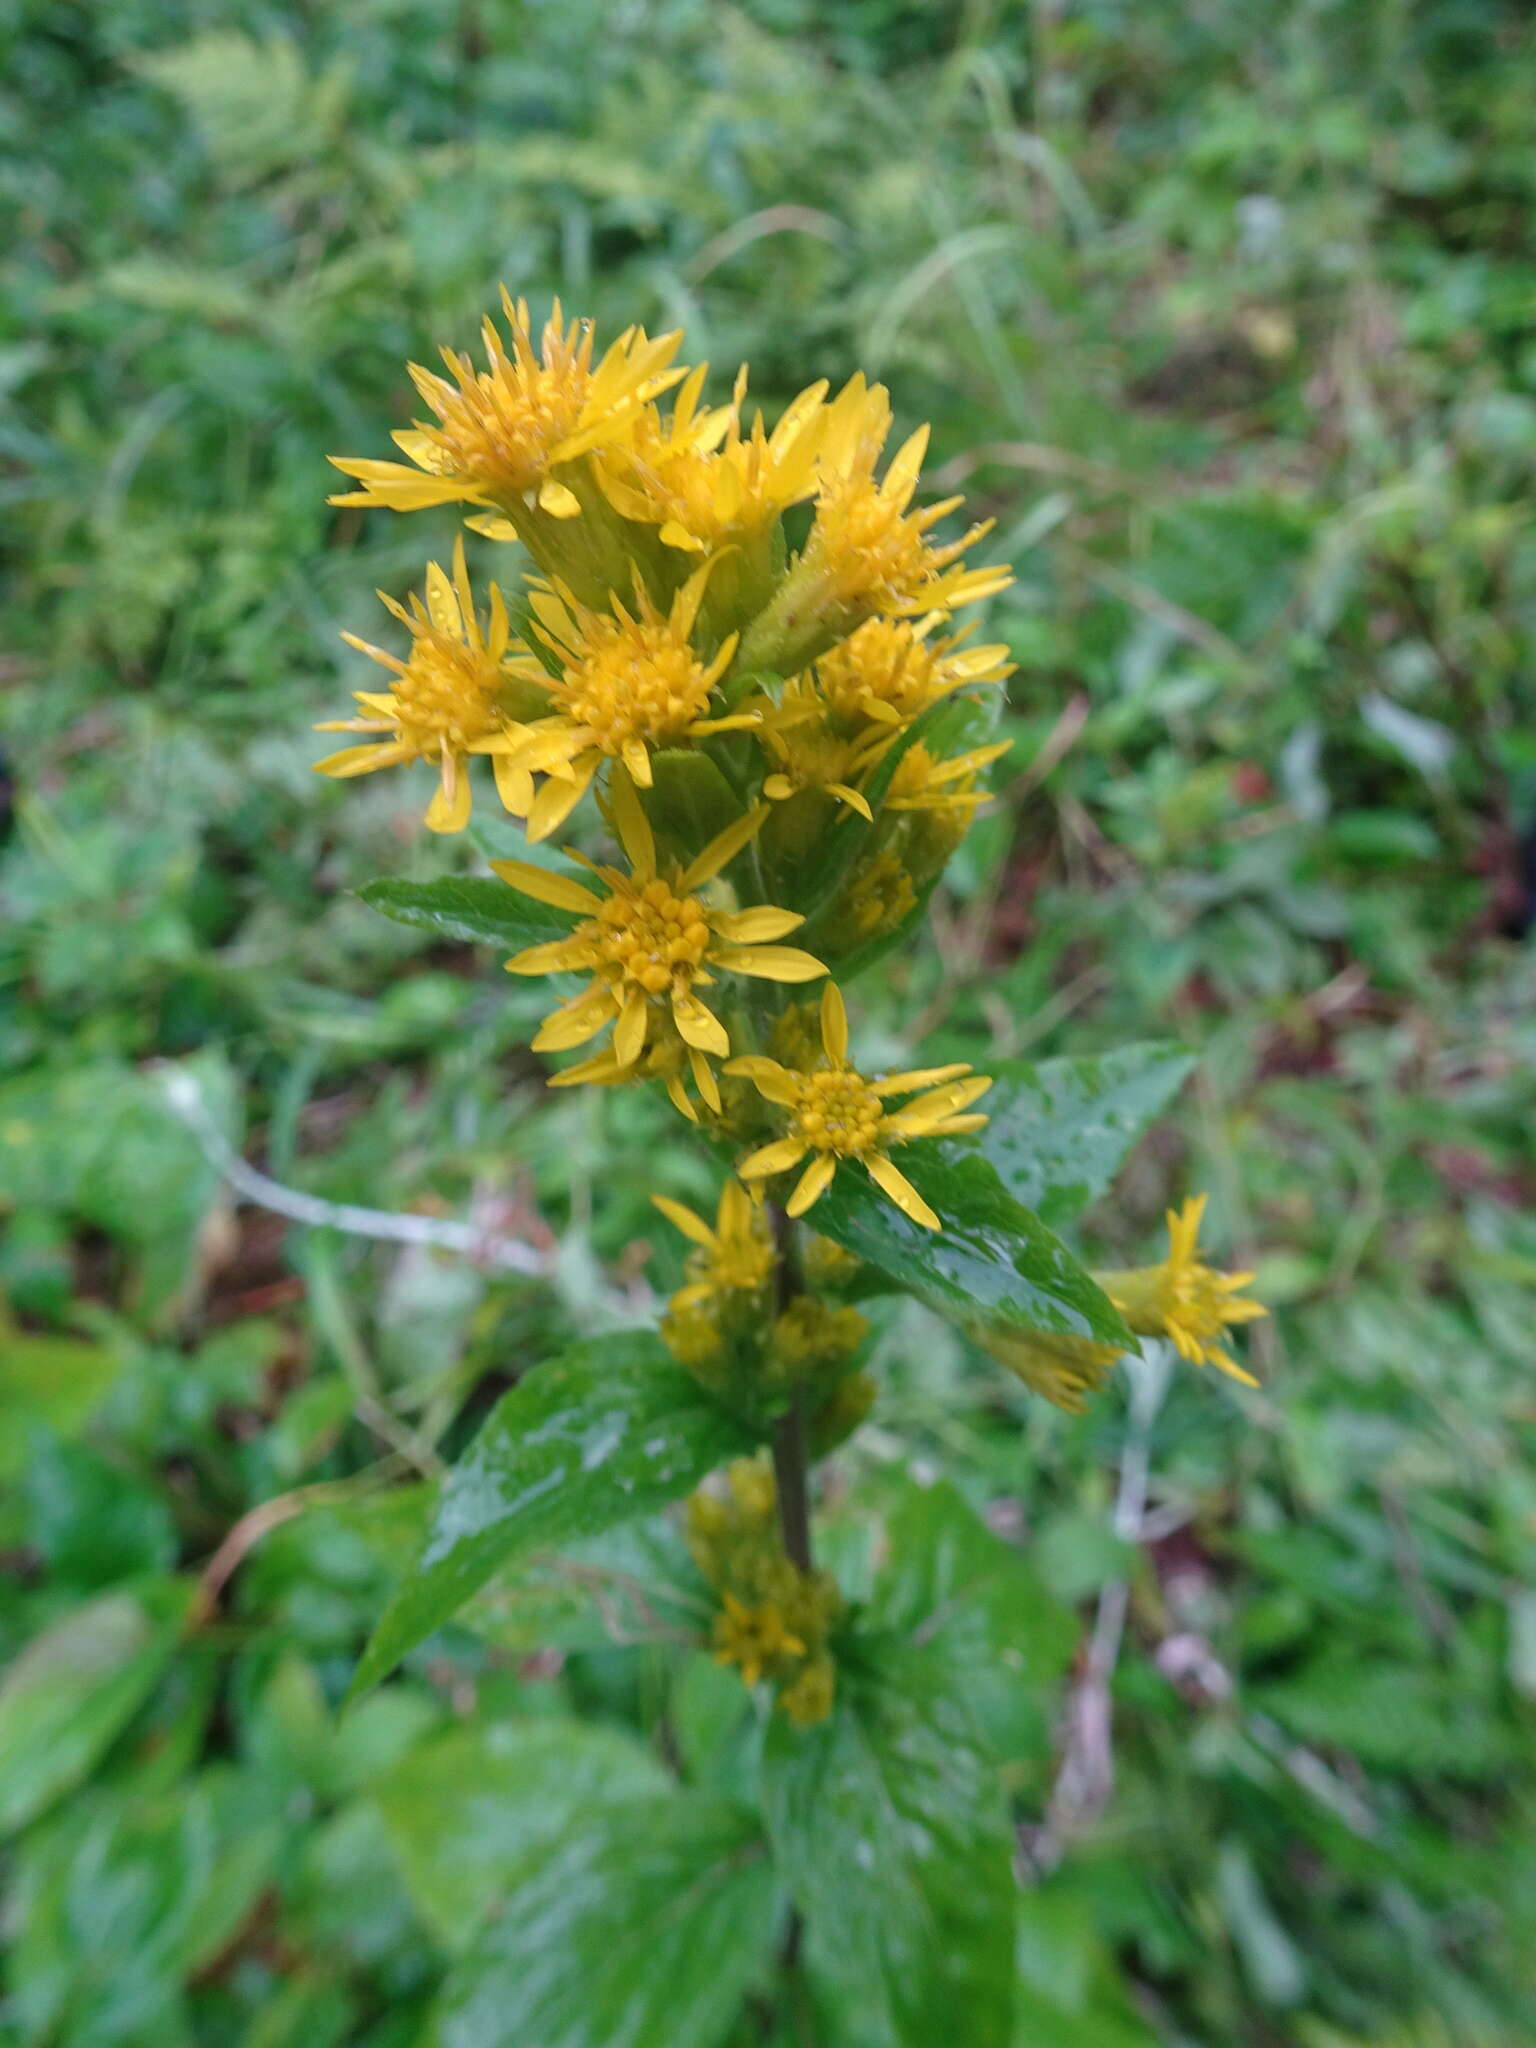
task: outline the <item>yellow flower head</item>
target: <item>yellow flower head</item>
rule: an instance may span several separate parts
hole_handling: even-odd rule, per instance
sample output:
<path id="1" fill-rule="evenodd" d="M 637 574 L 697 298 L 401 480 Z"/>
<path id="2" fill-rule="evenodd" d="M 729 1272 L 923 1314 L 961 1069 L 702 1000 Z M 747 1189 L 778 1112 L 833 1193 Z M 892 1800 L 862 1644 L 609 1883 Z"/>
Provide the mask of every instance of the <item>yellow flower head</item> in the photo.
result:
<path id="1" fill-rule="evenodd" d="M 1268 1312 L 1258 1301 L 1240 1298 L 1240 1292 L 1255 1276 L 1246 1272 L 1223 1274 L 1203 1264 L 1197 1256 L 1197 1239 L 1208 1197 L 1188 1198 L 1180 1210 L 1166 1212 L 1170 1246 L 1168 1258 L 1159 1266 L 1094 1275 L 1132 1330 L 1141 1335 L 1165 1336 L 1187 1362 L 1214 1365 L 1248 1386 L 1258 1383 L 1219 1347 L 1224 1329 L 1262 1317 Z"/>
<path id="2" fill-rule="evenodd" d="M 762 785 L 763 795 L 773 801 L 783 801 L 803 790 L 818 790 L 870 821 L 873 814 L 861 786 L 898 735 L 892 727 L 867 725 L 849 738 L 830 727 L 811 679 L 796 679 L 786 684 L 778 705 L 756 699 L 745 708 L 746 716 L 755 714 L 758 736 L 775 766 Z"/>
<path id="3" fill-rule="evenodd" d="M 548 776 L 528 814 L 528 837 L 539 841 L 562 824 L 606 761 L 622 761 L 637 786 L 652 786 L 651 752 L 713 733 L 756 723 L 755 714 L 707 718 L 712 690 L 730 665 L 736 643 L 733 635 L 707 660 L 694 649 L 691 639 L 710 566 L 706 564 L 676 593 L 667 612 L 659 611 L 637 577 L 633 610 L 614 597 L 611 612 L 590 611 L 565 590 L 535 589 L 531 599 L 539 635 L 564 666 L 559 677 L 549 677 L 532 661 L 519 672 L 542 683 L 554 715 L 532 722 L 514 759 L 519 768 Z"/>
<path id="4" fill-rule="evenodd" d="M 986 1331 L 978 1339 L 990 1355 L 1034 1391 L 1059 1408 L 1070 1413 L 1083 1413 L 1088 1397 L 1096 1393 L 1122 1353 L 1117 1346 L 1089 1338 L 1041 1332 Z"/>
<path id="5" fill-rule="evenodd" d="M 320 723 L 316 730 L 373 733 L 388 737 L 346 747 L 315 764 L 316 772 L 345 779 L 421 758 L 435 763 L 440 778 L 424 822 L 439 833 L 462 830 L 470 815 L 472 798 L 466 763 L 471 754 L 492 754 L 498 786 L 508 808 L 521 815 L 531 795 L 530 778 L 509 759 L 525 734 L 506 709 L 516 666 L 508 662 L 510 635 L 507 611 L 498 587 L 491 585 L 487 620 L 477 617 L 461 541 L 455 543 L 452 580 L 436 562 L 427 566 L 425 602 L 413 593 L 408 610 L 380 591 L 382 602 L 412 636 L 406 661 L 348 633 L 341 637 L 392 673 L 394 680 L 388 691 L 354 693 L 362 716 Z"/>
<path id="6" fill-rule="evenodd" d="M 893 773 L 885 800 L 888 809 L 968 813 L 987 799 L 988 790 L 976 788 L 976 777 L 986 766 L 1008 752 L 1012 742 L 997 742 L 945 759 L 935 757 L 921 741 L 915 741 L 905 752 Z"/>
<path id="7" fill-rule="evenodd" d="M 832 405 L 823 446 L 815 516 L 802 564 L 832 604 L 869 613 L 921 614 L 930 611 L 944 612 L 995 593 L 1013 580 L 1005 566 L 965 569 L 958 558 L 990 529 L 991 522 L 980 523 L 956 541 L 936 546 L 927 539 L 930 530 L 962 502 L 957 496 L 916 511 L 910 509 L 927 445 L 929 428 L 919 428 L 898 450 L 878 483 L 874 474 L 893 420 L 886 391 L 856 376 Z"/>
<path id="8" fill-rule="evenodd" d="M 942 1221 L 890 1159 L 890 1148 L 919 1137 L 964 1133 L 985 1125 L 986 1115 L 964 1113 L 991 1086 L 990 1077 L 973 1076 L 968 1063 L 868 1079 L 847 1063 L 847 1014 L 839 991 L 830 981 L 823 991 L 821 1010 L 823 1059 L 809 1072 L 794 1071 L 762 1056 L 733 1059 L 725 1071 L 746 1076 L 769 1102 L 786 1112 L 787 1133 L 751 1153 L 736 1169 L 743 1180 L 761 1179 L 789 1170 L 811 1156 L 785 1207 L 791 1216 L 803 1215 L 829 1186 L 841 1161 L 857 1161 L 904 1214 L 927 1229 L 939 1230 Z M 897 1110 L 887 1112 L 884 1097 L 918 1092 L 914 1100 Z"/>
<path id="9" fill-rule="evenodd" d="M 816 488 L 816 461 L 824 419 L 825 381 L 817 383 L 792 400 L 770 435 L 759 412 L 744 436 L 739 419 L 747 371 L 740 372 L 731 405 L 706 412 L 698 408 L 707 366 L 699 366 L 678 390 L 670 419 L 664 421 L 654 407 L 646 407 L 623 442 L 604 451 L 597 478 L 611 505 L 625 518 L 658 526 L 662 543 L 684 552 L 710 555 L 757 534 L 775 522 L 790 505 L 811 496 Z"/>
<path id="10" fill-rule="evenodd" d="M 764 1212 L 735 1178 L 727 1181 L 720 1196 L 714 1228 L 683 1204 L 664 1196 L 652 1196 L 653 1203 L 697 1248 L 688 1255 L 689 1282 L 673 1296 L 669 1305 L 676 1312 L 713 1302 L 718 1296 L 754 1292 L 766 1285 L 774 1265 L 774 1247 Z"/>
<path id="11" fill-rule="evenodd" d="M 720 1109 L 719 1091 L 706 1057 L 729 1054 L 728 1032 L 696 992 L 715 981 L 711 969 L 787 982 L 804 982 L 826 974 L 825 965 L 800 949 L 772 944 L 804 923 L 802 915 L 766 905 L 737 911 L 716 908 L 699 893 L 741 851 L 762 824 L 763 806 L 725 828 L 686 868 L 674 863 L 661 873 L 652 831 L 631 783 L 621 776 L 613 788 L 613 818 L 632 872 L 584 862 L 607 887 L 603 896 L 578 881 L 515 860 L 492 862 L 493 870 L 520 892 L 548 905 L 582 914 L 570 936 L 527 949 L 507 963 L 509 971 L 525 975 L 583 971 L 593 977 L 587 990 L 551 1013 L 532 1042 L 535 1050 L 564 1050 L 588 1042 L 612 1022 L 611 1058 L 619 1069 L 635 1067 L 654 1036 L 673 1029 L 684 1043 L 695 1083 L 712 1109 Z"/>
<path id="12" fill-rule="evenodd" d="M 393 435 L 410 464 L 332 457 L 332 464 L 364 487 L 330 499 L 338 505 L 380 505 L 401 511 L 453 502 L 510 509 L 532 499 L 554 517 L 573 517 L 580 509 L 572 492 L 551 474 L 557 467 L 625 433 L 641 407 L 686 374 L 669 366 L 683 337 L 677 332 L 651 340 L 638 328 L 627 329 L 594 365 L 592 323 L 581 319 L 565 326 L 557 300 L 536 348 L 526 304 L 501 291 L 510 342 L 505 345 L 493 319 L 486 317 L 482 330 L 488 368 L 478 371 L 469 355 L 443 349 L 447 378 L 412 363 L 408 372 L 436 420 Z"/>
<path id="13" fill-rule="evenodd" d="M 755 1686 L 765 1673 L 790 1658 L 804 1655 L 805 1644 L 790 1631 L 780 1605 L 769 1600 L 749 1607 L 728 1589 L 722 1593 L 722 1611 L 716 1616 L 712 1630 L 716 1662 L 739 1667 L 744 1684 Z"/>
<path id="14" fill-rule="evenodd" d="M 936 617 L 917 622 L 872 617 L 815 663 L 816 690 L 833 718 L 843 728 L 870 722 L 895 727 L 909 725 L 947 695 L 970 685 L 998 684 L 1012 673 L 1005 646 L 997 644 L 965 649 L 956 635 L 933 643 L 928 639 Z"/>

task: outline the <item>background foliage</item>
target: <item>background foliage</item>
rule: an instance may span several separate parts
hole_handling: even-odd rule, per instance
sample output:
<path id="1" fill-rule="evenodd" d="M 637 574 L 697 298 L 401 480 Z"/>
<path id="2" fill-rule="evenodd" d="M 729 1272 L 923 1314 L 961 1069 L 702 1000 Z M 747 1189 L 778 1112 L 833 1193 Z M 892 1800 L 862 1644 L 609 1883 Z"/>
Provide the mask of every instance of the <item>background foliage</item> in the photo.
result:
<path id="1" fill-rule="evenodd" d="M 635 1575 L 669 1579 L 687 1621 L 687 1562 L 663 1533 L 508 1579 L 338 1724 L 335 1705 L 420 1524 L 425 1481 L 521 1372 L 639 1306 L 656 1187 L 699 1201 L 698 1166 L 648 1101 L 548 1098 L 525 1045 L 536 1004 L 485 951 L 381 919 L 352 893 L 380 870 L 431 878 L 466 854 L 420 835 L 399 777 L 340 792 L 308 772 L 357 666 L 336 637 L 419 571 L 423 526 L 327 510 L 325 452 L 378 452 L 406 403 L 401 361 L 470 335 L 496 281 L 623 323 L 686 324 L 689 355 L 749 359 L 763 400 L 865 367 L 934 432 L 935 466 L 993 513 L 1020 580 L 989 621 L 1016 655 L 1004 796 L 949 879 L 935 953 L 892 958 L 863 988 L 874 1049 L 976 1060 L 1174 1036 L 1201 1054 L 1196 1080 L 1084 1234 L 1108 1264 L 1154 1248 L 1165 1191 L 1200 1187 L 1276 1315 L 1253 1333 L 1263 1393 L 1145 1371 L 1075 1421 L 1044 1409 L 915 1305 L 886 1315 L 872 1447 L 840 1470 L 839 1566 L 895 1628 L 917 1626 L 946 1590 L 868 1576 L 880 1546 L 942 1556 L 984 1591 L 954 1647 L 1023 1826 L 1018 2042 L 1416 2048 L 1526 2041 L 1536 1934 L 1536 1545 L 1531 887 L 1518 836 L 1536 804 L 1532 32 L 1526 9 L 1489 0 L 923 6 L 379 0 L 338 8 L 2 0 L 1 470 L 9 578 L 0 713 L 14 806 L 0 867 L 0 1548 L 0 1778 L 8 2044 L 390 2044 L 495 2041 L 496 1980 L 561 1952 L 595 1872 L 616 1928 L 633 1927 L 680 1854 L 720 1856 L 675 1950 L 580 1923 L 615 2014 L 631 1967 L 663 1973 L 680 2042 L 766 2039 L 756 1980 L 767 1880 L 740 1848 L 741 1688 L 625 1605 Z M 326 1198 L 475 1219 L 547 1250 L 542 1279 L 310 1228 L 234 1203 L 165 1091 L 163 1061 L 195 1079 L 210 1122 L 284 1181 Z M 952 1841 L 925 1877 L 889 1846 L 890 1897 L 842 1964 L 984 1910 L 1007 1845 Z M 769 1749 L 778 1849 L 822 1885 L 794 1760 Z M 898 1740 L 937 1776 L 974 1769 L 913 1683 Z M 827 2039 L 861 2039 L 829 1958 L 818 1979 Z M 540 1979 L 545 2039 L 599 2036 Z M 466 1931 L 514 1891 L 520 1908 L 466 1959 Z M 831 1755 L 842 1799 L 881 1799 Z"/>

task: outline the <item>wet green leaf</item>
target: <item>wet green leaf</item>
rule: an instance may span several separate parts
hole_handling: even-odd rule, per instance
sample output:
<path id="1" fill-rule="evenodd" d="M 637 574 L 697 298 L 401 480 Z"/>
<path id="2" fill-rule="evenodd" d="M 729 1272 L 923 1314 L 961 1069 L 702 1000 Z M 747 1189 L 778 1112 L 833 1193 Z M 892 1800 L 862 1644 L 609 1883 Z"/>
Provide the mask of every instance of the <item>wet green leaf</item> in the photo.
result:
<path id="1" fill-rule="evenodd" d="M 564 1357 L 538 1368 L 499 1401 L 461 1462 L 444 1480 L 423 1551 L 389 1605 L 358 1666 L 352 1696 L 375 1684 L 403 1655 L 452 1616 L 495 1572 L 518 1557 L 618 1525 L 679 1497 L 719 1463 L 752 1447 L 744 1431 L 677 1367 L 653 1333 L 617 1332 L 579 1346 Z"/>
<path id="2" fill-rule="evenodd" d="M 375 1795 L 407 1885 L 424 1920 L 451 1951 L 466 1947 L 490 1907 L 514 1899 L 528 1861 L 564 1835 L 589 1811 L 633 1799 L 654 1799 L 667 1791 L 668 1777 L 658 1759 L 637 1740 L 618 1729 L 554 1718 L 458 1729 L 410 1755 L 391 1774 Z"/>
<path id="3" fill-rule="evenodd" d="M 884 1519 L 886 1557 L 868 1607 L 869 1625 L 945 1647 L 948 1655 L 977 1662 L 976 1653 L 1006 1659 L 1018 1685 L 1036 1689 L 1059 1676 L 1069 1663 L 1079 1632 L 1075 1617 L 1052 1593 L 1027 1555 L 992 1532 L 949 1481 L 925 1486 L 904 1478 L 894 1485 L 895 1503 Z"/>
<path id="4" fill-rule="evenodd" d="M 398 922 L 424 929 L 447 939 L 486 944 L 511 953 L 567 934 L 575 920 L 570 916 L 533 900 L 497 878 L 457 877 L 421 883 L 385 878 L 367 883 L 357 892 L 365 902 Z"/>
<path id="5" fill-rule="evenodd" d="M 946 2039 L 962 2039 L 968 2048 L 1002 2048 L 1009 2041 L 1013 2006 L 1014 1891 L 1011 1832 L 998 1777 L 940 1661 L 894 1648 L 863 1668 L 842 1668 L 838 1704 L 828 1722 L 801 1732 L 776 1715 L 765 1739 L 763 1806 L 776 1858 L 807 1925 L 807 1959 L 826 1996 L 860 2015 L 859 2040 L 917 2048 Z"/>
<path id="6" fill-rule="evenodd" d="M 744 1996 L 765 1965 L 777 1915 L 773 1876 L 754 1815 L 731 1803 L 698 1793 L 680 1793 L 588 1815 L 529 1856 L 509 1910 L 486 1926 L 471 1950 L 452 1970 L 437 2005 L 433 2048 L 506 2048 L 512 2041 L 553 2048 L 714 2048 L 738 2017 Z"/>
<path id="7" fill-rule="evenodd" d="M 957 1150 L 974 1148 L 992 1164 L 1008 1193 L 1055 1229 L 1072 1220 L 1104 1191 L 1141 1133 L 1172 1099 L 1194 1065 L 1194 1057 L 1174 1045 L 1151 1043 L 1125 1047 L 1096 1058 L 1065 1057 L 1036 1063 L 1005 1062 L 992 1065 L 993 1087 L 979 1106 L 988 1113 L 989 1123 L 969 1141 L 953 1141 Z"/>
<path id="8" fill-rule="evenodd" d="M 902 1148 L 898 1164 L 943 1221 L 937 1233 L 908 1220 L 857 1165 L 845 1165 L 811 1214 L 813 1226 L 954 1321 L 967 1325 L 985 1322 L 1102 1339 L 1137 1349 L 1115 1308 L 1053 1233 L 1005 1189 L 989 1161 L 973 1153 L 963 1157 L 929 1140 Z"/>
<path id="9" fill-rule="evenodd" d="M 0 1686 L 0 1837 L 35 1818 L 84 1779 L 153 1687 L 175 1647 L 187 1596 L 185 1587 L 160 1579 L 131 1594 L 123 1590 L 80 1605 L 32 1640 L 10 1665 Z"/>

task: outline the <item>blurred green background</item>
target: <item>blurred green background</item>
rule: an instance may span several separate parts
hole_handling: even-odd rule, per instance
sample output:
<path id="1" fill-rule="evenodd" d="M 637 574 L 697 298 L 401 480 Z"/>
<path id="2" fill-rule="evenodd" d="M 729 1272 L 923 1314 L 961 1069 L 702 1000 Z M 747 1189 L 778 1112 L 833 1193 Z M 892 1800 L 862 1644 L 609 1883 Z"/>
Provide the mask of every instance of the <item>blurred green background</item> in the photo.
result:
<path id="1" fill-rule="evenodd" d="M 6 575 L 0 702 L 11 811 L 0 863 L 0 1613 L 5 2047 L 412 2045 L 459 1932 L 441 1837 L 493 1887 L 504 1844 L 472 1837 L 484 1731 L 511 1714 L 578 1722 L 705 1780 L 722 1769 L 733 1702 L 702 1655 L 612 1642 L 558 1583 L 484 1605 L 338 1730 L 333 1707 L 419 1520 L 420 1488 L 512 1377 L 603 1316 L 595 1292 L 676 1277 L 649 1192 L 701 1198 L 708 1176 L 663 1104 L 547 1095 L 525 1046 L 542 991 L 509 986 L 495 959 L 387 924 L 352 893 L 375 873 L 440 874 L 503 843 L 430 840 L 409 777 L 336 788 L 309 773 L 364 664 L 339 644 L 449 544 L 453 520 L 328 510 L 326 453 L 379 454 L 410 411 L 403 361 L 471 340 L 498 284 L 622 325 L 679 326 L 724 387 L 744 356 L 763 404 L 860 367 L 890 383 L 900 426 L 933 421 L 932 483 L 966 490 L 1019 577 L 987 622 L 1015 655 L 1002 796 L 956 861 L 925 949 L 861 987 L 869 1040 L 985 1062 L 1174 1036 L 1202 1054 L 1197 1079 L 1094 1217 L 1088 1250 L 1113 1264 L 1156 1251 L 1166 1199 L 1209 1188 L 1217 1250 L 1260 1274 L 1255 1396 L 1189 1371 L 1060 1417 L 912 1307 L 880 1328 L 881 1408 L 839 1482 L 918 1459 L 1030 1547 L 1058 1646 L 1050 1692 L 991 1704 L 1023 1824 L 1022 2047 L 1476 2048 L 1530 2042 L 1536 1946 L 1536 1219 L 1532 656 L 1536 630 L 1536 33 L 1517 0 L 1041 0 L 1036 6 L 680 0 L 357 0 L 347 7 L 0 0 L 0 495 Z M 548 1280 L 498 1272 L 237 1205 L 167 1095 L 164 1064 L 195 1081 L 210 1126 L 284 1183 L 324 1198 L 480 1221 L 548 1248 Z M 178 1632 L 195 1574 L 219 1597 Z M 1098 1684 L 1114 1702 L 1111 1743 L 1093 1739 Z"/>

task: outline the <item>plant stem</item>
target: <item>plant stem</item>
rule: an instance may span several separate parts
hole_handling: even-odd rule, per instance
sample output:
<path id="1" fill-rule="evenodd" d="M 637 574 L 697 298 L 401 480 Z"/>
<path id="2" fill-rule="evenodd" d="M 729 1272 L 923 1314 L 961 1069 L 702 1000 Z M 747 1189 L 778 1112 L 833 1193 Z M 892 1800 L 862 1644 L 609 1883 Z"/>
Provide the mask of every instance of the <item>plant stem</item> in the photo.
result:
<path id="1" fill-rule="evenodd" d="M 774 1432 L 772 1451 L 781 1534 L 786 1555 L 797 1568 L 805 1573 L 812 1569 L 803 1388 L 795 1388 L 789 1408 Z M 768 1205 L 777 1254 L 775 1278 L 776 1305 L 781 1314 L 804 1288 L 794 1224 L 779 1204 Z"/>

